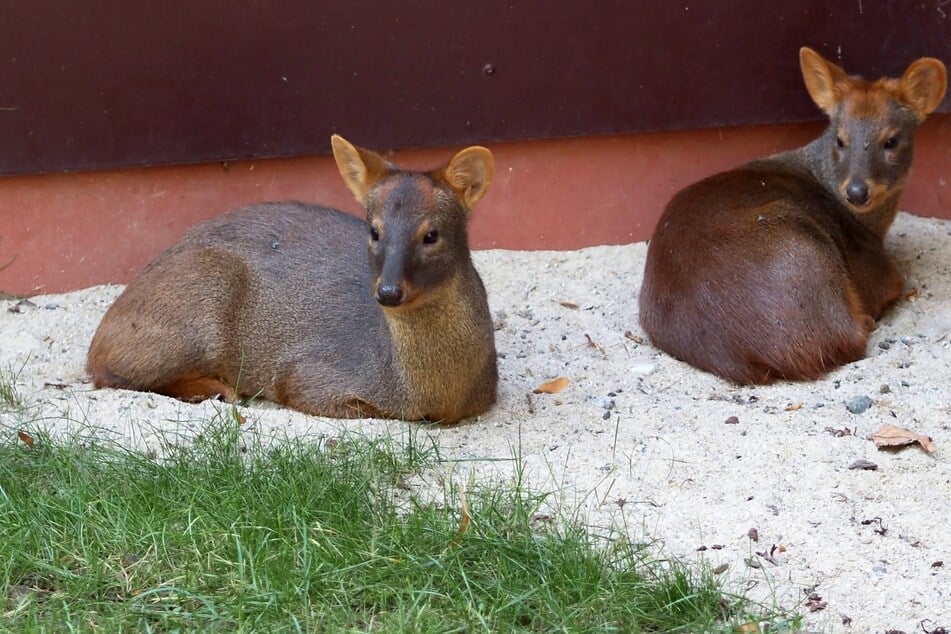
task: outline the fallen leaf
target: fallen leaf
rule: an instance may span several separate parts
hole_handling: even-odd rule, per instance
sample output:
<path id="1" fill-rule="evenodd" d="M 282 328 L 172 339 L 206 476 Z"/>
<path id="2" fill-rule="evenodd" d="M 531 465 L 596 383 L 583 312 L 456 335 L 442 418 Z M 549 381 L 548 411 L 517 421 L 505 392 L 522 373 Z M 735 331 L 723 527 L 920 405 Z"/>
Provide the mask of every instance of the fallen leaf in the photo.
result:
<path id="1" fill-rule="evenodd" d="M 775 559 L 773 555 L 766 551 L 755 551 L 755 554 L 761 558 L 767 561 L 775 566 L 780 566 L 779 562 Z"/>
<path id="2" fill-rule="evenodd" d="M 887 424 L 885 424 L 870 437 L 879 449 L 891 447 L 898 447 L 907 445 L 917 443 L 929 454 L 934 452 L 934 446 L 931 438 L 911 431 L 906 429 Z"/>
<path id="3" fill-rule="evenodd" d="M 29 435 L 25 432 L 19 429 L 18 434 L 18 438 L 29 448 L 33 448 L 35 443 L 34 439 Z"/>
<path id="4" fill-rule="evenodd" d="M 459 489 L 460 507 L 461 514 L 460 521 L 457 531 L 453 539 L 455 543 L 468 532 L 471 522 L 472 517 L 468 506 L 464 487 Z"/>
<path id="5" fill-rule="evenodd" d="M 635 335 L 630 331 L 625 331 L 624 337 L 638 344 L 643 344 L 643 339 Z"/>
<path id="6" fill-rule="evenodd" d="M 559 304 L 564 307 L 566 308 L 575 310 L 579 308 L 579 305 L 573 302 L 567 301 L 560 301 Z"/>
<path id="7" fill-rule="evenodd" d="M 585 332 L 585 336 L 587 340 L 587 347 L 596 349 L 600 350 L 601 349 L 599 345 L 586 333 Z"/>
<path id="8" fill-rule="evenodd" d="M 554 379 L 544 382 L 533 390 L 533 393 L 538 394 L 554 394 L 562 391 L 567 388 L 570 382 L 568 378 L 564 377 L 559 377 Z"/>
<path id="9" fill-rule="evenodd" d="M 786 406 L 785 411 L 796 411 L 800 410 L 803 406 L 804 402 L 800 401 L 799 402 Z"/>
<path id="10" fill-rule="evenodd" d="M 761 634 L 761 630 L 757 622 L 750 622 L 743 624 L 739 625 L 736 630 L 738 634 Z"/>

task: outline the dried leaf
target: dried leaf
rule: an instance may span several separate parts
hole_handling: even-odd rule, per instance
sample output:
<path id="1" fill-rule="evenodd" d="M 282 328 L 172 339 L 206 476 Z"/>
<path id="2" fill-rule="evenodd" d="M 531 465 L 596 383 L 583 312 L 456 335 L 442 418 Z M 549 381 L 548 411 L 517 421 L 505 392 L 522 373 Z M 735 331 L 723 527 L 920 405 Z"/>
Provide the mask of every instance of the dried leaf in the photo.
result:
<path id="1" fill-rule="evenodd" d="M 18 438 L 29 448 L 34 448 L 35 440 L 28 434 L 22 430 L 18 430 Z"/>
<path id="2" fill-rule="evenodd" d="M 785 411 L 796 411 L 800 410 L 803 406 L 804 402 L 800 401 L 799 402 L 786 406 Z"/>
<path id="3" fill-rule="evenodd" d="M 761 558 L 776 566 L 780 565 L 778 561 L 775 558 L 772 553 L 775 552 L 775 547 L 774 545 L 772 552 L 762 551 L 755 551 L 755 554 Z"/>
<path id="4" fill-rule="evenodd" d="M 635 335 L 630 331 L 625 331 L 624 337 L 638 344 L 643 344 L 643 339 Z"/>
<path id="5" fill-rule="evenodd" d="M 560 301 L 559 304 L 564 307 L 570 309 L 577 310 L 579 307 L 579 305 L 573 302 L 569 301 Z"/>
<path id="6" fill-rule="evenodd" d="M 879 449 L 893 447 L 897 447 L 917 443 L 929 454 L 934 452 L 934 446 L 931 438 L 926 436 L 915 433 L 906 429 L 886 424 L 873 434 L 871 438 Z"/>
<path id="7" fill-rule="evenodd" d="M 738 634 L 761 634 L 761 630 L 757 622 L 750 622 L 737 626 L 737 630 Z"/>
<path id="8" fill-rule="evenodd" d="M 245 416 L 240 413 L 237 408 L 232 408 L 232 417 L 238 426 L 246 424 L 247 420 Z"/>
<path id="9" fill-rule="evenodd" d="M 533 393 L 538 394 L 553 394 L 558 393 L 567 388 L 570 382 L 568 378 L 564 377 L 559 377 L 554 379 L 544 382 L 533 390 Z"/>
<path id="10" fill-rule="evenodd" d="M 472 517 L 468 505 L 464 486 L 459 491 L 461 516 L 459 525 L 453 540 L 455 543 L 468 532 L 471 522 Z"/>
<path id="11" fill-rule="evenodd" d="M 587 342 L 587 347 L 596 349 L 601 350 L 601 348 L 586 332 L 585 335 Z"/>

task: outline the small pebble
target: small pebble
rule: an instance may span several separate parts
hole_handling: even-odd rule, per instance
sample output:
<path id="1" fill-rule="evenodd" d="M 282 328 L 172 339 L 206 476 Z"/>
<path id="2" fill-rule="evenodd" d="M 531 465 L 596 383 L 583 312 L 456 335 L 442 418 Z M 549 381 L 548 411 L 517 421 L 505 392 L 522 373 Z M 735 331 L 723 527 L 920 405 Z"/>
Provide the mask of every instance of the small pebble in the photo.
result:
<path id="1" fill-rule="evenodd" d="M 642 375 L 646 375 L 650 374 L 655 371 L 656 367 L 654 364 L 647 362 L 639 362 L 633 364 L 630 369 L 632 373 Z"/>
<path id="2" fill-rule="evenodd" d="M 879 389 L 879 393 L 883 394 L 887 394 L 891 392 L 890 387 L 889 385 L 885 384 L 883 384 Z"/>
<path id="3" fill-rule="evenodd" d="M 726 419 L 725 423 L 728 424 L 734 425 L 739 423 L 739 418 L 735 416 L 731 416 Z"/>
<path id="4" fill-rule="evenodd" d="M 853 414 L 862 414 L 872 406 L 873 402 L 869 396 L 865 395 L 861 395 L 852 398 L 845 402 L 845 405 L 848 411 Z"/>
<path id="5" fill-rule="evenodd" d="M 877 464 L 867 460 L 863 459 L 859 459 L 851 464 L 848 468 L 850 470 L 877 470 L 878 466 Z"/>

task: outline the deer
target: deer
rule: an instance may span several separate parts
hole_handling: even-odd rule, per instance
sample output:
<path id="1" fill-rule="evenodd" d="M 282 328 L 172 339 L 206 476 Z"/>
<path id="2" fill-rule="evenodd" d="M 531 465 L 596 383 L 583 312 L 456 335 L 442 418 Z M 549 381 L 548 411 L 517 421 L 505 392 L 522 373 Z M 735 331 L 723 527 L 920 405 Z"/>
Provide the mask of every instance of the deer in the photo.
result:
<path id="1" fill-rule="evenodd" d="M 473 206 L 486 192 L 495 171 L 491 151 L 478 145 L 458 151 L 444 166 L 425 172 L 400 169 L 375 152 L 355 146 L 337 134 L 331 140 L 334 158 L 344 183 L 365 210 L 365 219 L 331 208 L 298 202 L 260 203 L 220 215 L 192 228 L 183 238 L 142 269 L 107 310 L 91 342 L 86 365 L 95 387 L 155 392 L 190 402 L 213 398 L 233 401 L 259 397 L 311 415 L 338 418 L 390 418 L 451 424 L 486 412 L 497 399 L 498 374 L 493 325 L 484 284 L 472 261 L 466 228 Z"/>
<path id="2" fill-rule="evenodd" d="M 822 134 L 805 146 L 779 153 L 706 178 L 677 192 L 666 206 L 650 240 L 638 302 L 640 323 L 655 347 L 684 362 L 738 384 L 768 384 L 778 380 L 802 381 L 818 379 L 837 367 L 862 359 L 877 319 L 903 295 L 903 279 L 884 246 L 885 235 L 894 220 L 911 165 L 914 130 L 939 106 L 947 87 L 947 72 L 941 60 L 925 57 L 911 63 L 900 78 L 865 79 L 851 75 L 806 46 L 798 54 L 807 94 L 830 121 Z"/>

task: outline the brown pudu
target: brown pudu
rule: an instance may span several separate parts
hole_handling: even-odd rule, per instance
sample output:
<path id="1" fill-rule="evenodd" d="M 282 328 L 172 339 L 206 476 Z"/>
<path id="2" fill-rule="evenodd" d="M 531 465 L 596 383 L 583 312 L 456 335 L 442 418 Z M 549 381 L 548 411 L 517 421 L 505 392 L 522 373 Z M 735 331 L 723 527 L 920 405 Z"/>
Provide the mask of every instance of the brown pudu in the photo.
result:
<path id="1" fill-rule="evenodd" d="M 151 391 L 189 400 L 259 396 L 313 415 L 347 418 L 363 416 L 453 422 L 485 412 L 496 400 L 497 370 L 494 334 L 484 286 L 470 258 L 466 226 L 471 206 L 484 195 L 493 175 L 493 157 L 487 149 L 475 146 L 460 151 L 444 167 L 428 172 L 405 171 L 335 135 L 332 139 L 334 155 L 344 182 L 366 209 L 366 222 L 333 209 L 296 203 L 266 203 L 234 211 L 201 224 L 141 271 L 105 314 L 88 352 L 88 369 L 96 386 Z"/>
<path id="2" fill-rule="evenodd" d="M 777 379 L 804 380 L 816 379 L 837 366 L 862 358 L 876 319 L 902 295 L 903 281 L 883 246 L 884 237 L 894 218 L 912 158 L 913 131 L 941 102 L 947 83 L 945 66 L 935 58 L 921 58 L 910 65 L 901 78 L 870 81 L 850 76 L 809 48 L 800 49 L 800 63 L 806 87 L 813 100 L 831 119 L 823 135 L 804 147 L 781 153 L 702 180 L 677 193 L 667 206 L 650 241 L 640 298 L 640 321 L 654 345 L 677 358 L 738 383 L 769 383 Z"/>

